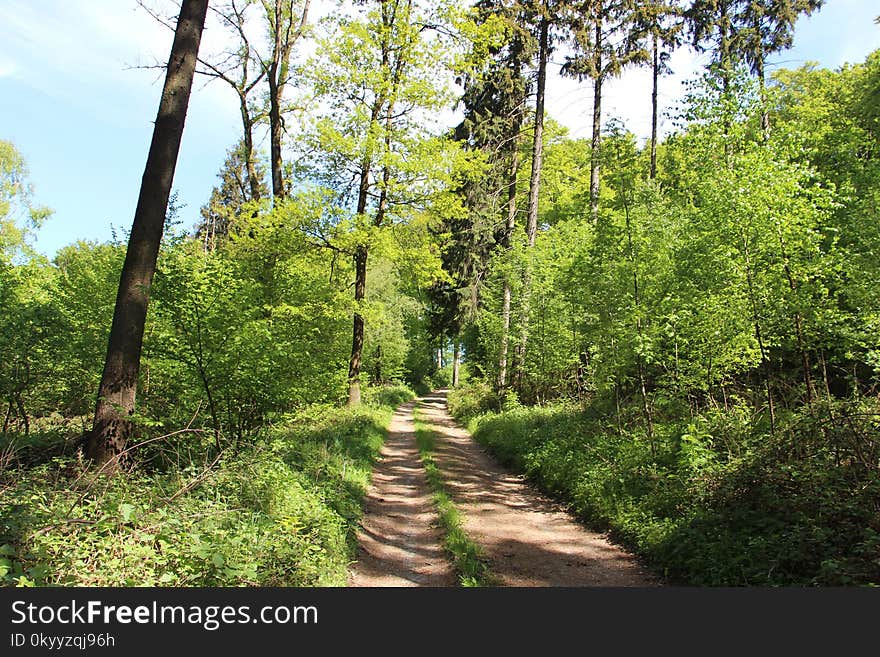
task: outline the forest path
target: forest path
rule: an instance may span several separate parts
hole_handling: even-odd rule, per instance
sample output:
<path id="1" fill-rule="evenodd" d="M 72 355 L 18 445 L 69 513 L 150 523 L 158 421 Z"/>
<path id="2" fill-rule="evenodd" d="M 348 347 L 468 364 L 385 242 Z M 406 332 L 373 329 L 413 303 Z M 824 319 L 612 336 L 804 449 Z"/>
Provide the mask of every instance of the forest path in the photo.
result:
<path id="1" fill-rule="evenodd" d="M 422 398 L 417 418 L 436 434 L 434 460 L 442 473 L 447 492 L 463 516 L 464 529 L 470 538 L 482 547 L 489 561 L 491 574 L 504 586 L 653 586 L 659 583 L 640 568 L 631 556 L 599 534 L 588 530 L 556 503 L 539 493 L 520 476 L 511 473 L 475 442 L 468 432 L 456 424 L 447 411 L 445 389 Z"/>
<path id="2" fill-rule="evenodd" d="M 439 520 L 416 442 L 413 412 L 417 400 L 401 405 L 394 413 L 379 460 L 374 468 L 370 485 L 364 503 L 364 512 L 358 537 L 358 561 L 350 571 L 349 585 L 360 587 L 455 586 L 456 580 L 443 548 Z"/>
<path id="3" fill-rule="evenodd" d="M 599 534 L 585 529 L 575 518 L 516 475 L 505 469 L 450 417 L 446 409 L 446 390 L 441 390 L 401 406 L 395 412 L 365 500 L 365 510 L 358 536 L 359 549 L 358 560 L 351 570 L 349 585 L 365 587 L 456 586 L 457 580 L 444 551 L 438 517 L 415 438 L 414 409 L 418 406 L 419 420 L 436 435 L 433 458 L 441 472 L 447 492 L 461 513 L 466 534 L 483 548 L 494 579 L 503 586 L 653 586 L 658 582 L 640 569 L 632 557 Z"/>

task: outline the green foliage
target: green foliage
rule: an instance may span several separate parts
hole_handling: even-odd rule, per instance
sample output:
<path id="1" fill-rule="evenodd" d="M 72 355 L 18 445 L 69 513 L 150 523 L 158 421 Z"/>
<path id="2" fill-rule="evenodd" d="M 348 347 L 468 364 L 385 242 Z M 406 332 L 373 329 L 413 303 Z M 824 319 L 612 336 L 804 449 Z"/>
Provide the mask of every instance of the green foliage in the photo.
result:
<path id="1" fill-rule="evenodd" d="M 178 452 L 184 464 L 166 473 L 131 472 L 111 478 L 94 474 L 74 457 L 60 457 L 36 467 L 13 463 L 3 468 L 0 501 L 6 512 L 0 522 L 0 579 L 9 585 L 152 586 L 287 586 L 344 585 L 354 550 L 361 501 L 391 413 L 388 403 L 413 396 L 401 387 L 375 393 L 376 401 L 353 411 L 318 405 L 274 425 L 265 441 L 235 454 L 225 452 L 213 469 Z"/>
<path id="2" fill-rule="evenodd" d="M 543 488 L 566 502 L 591 525 L 605 530 L 640 554 L 658 571 L 675 582 L 693 585 L 863 585 L 880 583 L 879 523 L 873 506 L 880 491 L 880 472 L 877 468 L 878 423 L 874 420 L 854 431 L 832 418 L 857 417 L 866 411 L 876 418 L 877 405 L 859 408 L 843 403 L 819 411 L 815 418 L 804 412 L 786 417 L 775 436 L 754 431 L 734 413 L 706 413 L 690 423 L 666 422 L 655 426 L 657 450 L 654 455 L 644 430 L 635 429 L 619 435 L 598 403 L 582 409 L 565 406 L 526 408 L 469 417 L 476 438 L 504 461 L 530 476 Z M 474 406 L 451 405 L 461 414 Z"/>
<path id="3" fill-rule="evenodd" d="M 876 517 L 877 484 L 876 421 L 878 298 L 878 160 L 876 120 L 877 54 L 863 63 L 832 72 L 809 67 L 775 74 L 775 85 L 763 91 L 743 70 L 712 70 L 692 84 L 679 112 L 677 131 L 660 146 L 658 179 L 648 180 L 646 153 L 613 121 L 606 128 L 602 148 L 603 186 L 598 222 L 590 222 L 584 144 L 562 138 L 548 144 L 544 170 L 548 194 L 541 207 L 541 229 L 532 252 L 516 248 L 491 262 L 482 292 L 483 304 L 467 343 L 471 367 L 485 377 L 449 394 L 450 409 L 497 453 L 569 503 L 593 523 L 609 529 L 675 580 L 698 584 L 877 584 Z M 533 271 L 528 350 L 513 394 L 500 399 L 493 389 L 500 341 L 502 284 L 528 265 Z M 770 135 L 762 125 L 763 107 L 770 106 Z M 517 336 L 521 319 L 514 311 L 510 333 Z M 514 309 L 522 291 L 513 286 Z"/>

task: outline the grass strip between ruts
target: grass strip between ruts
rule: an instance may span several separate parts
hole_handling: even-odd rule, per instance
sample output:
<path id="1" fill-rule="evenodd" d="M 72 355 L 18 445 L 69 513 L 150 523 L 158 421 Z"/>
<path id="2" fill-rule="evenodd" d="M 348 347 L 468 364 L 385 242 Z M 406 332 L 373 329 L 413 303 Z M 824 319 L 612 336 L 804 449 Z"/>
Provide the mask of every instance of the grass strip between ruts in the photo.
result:
<path id="1" fill-rule="evenodd" d="M 436 438 L 435 434 L 421 418 L 417 408 L 415 414 L 416 439 L 429 484 L 432 490 L 433 500 L 438 512 L 444 537 L 444 548 L 452 555 L 453 565 L 461 585 L 465 587 L 493 586 L 498 584 L 491 573 L 487 559 L 481 547 L 467 535 L 464 529 L 461 513 L 447 493 L 441 472 L 434 459 L 435 442 Z"/>

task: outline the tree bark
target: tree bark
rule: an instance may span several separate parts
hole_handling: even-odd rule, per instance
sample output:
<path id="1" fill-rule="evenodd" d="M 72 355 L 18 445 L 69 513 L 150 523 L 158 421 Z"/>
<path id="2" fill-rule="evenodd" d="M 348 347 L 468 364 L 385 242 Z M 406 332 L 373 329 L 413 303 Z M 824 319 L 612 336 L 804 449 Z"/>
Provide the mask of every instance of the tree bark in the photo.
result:
<path id="1" fill-rule="evenodd" d="M 658 96 L 659 74 L 660 63 L 659 58 L 659 38 L 655 30 L 653 37 L 652 76 L 652 126 L 651 139 L 650 162 L 650 179 L 655 179 L 657 171 L 657 151 L 658 129 Z"/>
<path id="2" fill-rule="evenodd" d="M 141 186 L 117 296 L 92 430 L 87 441 L 87 456 L 100 465 L 122 454 L 131 431 L 130 417 L 134 411 L 143 336 L 151 286 L 162 236 L 169 197 L 185 121 L 200 41 L 207 11 L 208 0 L 183 0 L 168 64 L 165 82 Z"/>
<path id="3" fill-rule="evenodd" d="M 522 111 L 518 110 L 514 121 L 511 139 L 512 144 L 511 161 L 508 179 L 507 222 L 503 240 L 503 248 L 509 252 L 516 223 L 517 203 L 517 181 L 520 164 L 520 132 L 522 125 Z M 499 359 L 499 367 L 496 385 L 498 392 L 502 392 L 507 384 L 507 370 L 510 328 L 511 301 L 512 295 L 510 273 L 506 271 L 504 280 L 502 308 L 502 332 Z M 515 69 L 518 77 L 521 71 L 518 65 Z"/>
<path id="4" fill-rule="evenodd" d="M 528 247 L 534 247 L 537 229 L 538 207 L 543 151 L 543 135 L 545 103 L 546 74 L 549 40 L 549 21 L 545 18 L 541 21 L 539 37 L 539 54 L 537 78 L 535 115 L 532 153 L 533 157 L 530 177 L 527 228 Z"/>
<path id="5" fill-rule="evenodd" d="M 543 151 L 543 136 L 547 61 L 549 54 L 549 21 L 545 16 L 541 21 L 539 35 L 539 47 L 535 113 L 532 152 L 532 162 L 529 187 L 529 199 L 526 232 L 528 249 L 533 249 L 536 241 L 539 197 Z M 517 384 L 521 381 L 528 339 L 532 272 L 529 257 L 527 256 L 524 270 L 521 306 L 520 340 L 517 350 L 516 370 Z"/>
<path id="6" fill-rule="evenodd" d="M 290 56 L 294 43 L 301 37 L 307 23 L 310 0 L 305 0 L 300 17 L 300 24 L 295 32 L 293 28 L 293 1 L 263 0 L 263 5 L 272 26 L 273 42 L 272 58 L 268 68 L 270 140 L 270 153 L 273 193 L 274 199 L 282 199 L 286 197 L 286 188 L 283 177 L 282 140 L 283 125 L 281 109 L 284 89 L 287 82 Z M 288 7 L 288 15 L 283 11 L 286 3 Z"/>
<path id="7" fill-rule="evenodd" d="M 766 381 L 765 388 L 770 421 L 771 435 L 775 435 L 776 428 L 775 405 L 772 389 L 772 368 L 761 327 L 757 296 L 755 292 L 747 238 L 743 232 L 742 238 L 745 261 L 745 270 L 750 302 L 752 309 L 755 334 L 761 356 Z"/>
<path id="8" fill-rule="evenodd" d="M 355 258 L 355 300 L 357 307 L 353 319 L 353 336 L 348 378 L 349 388 L 349 396 L 348 403 L 349 407 L 359 406 L 361 400 L 360 381 L 361 364 L 364 339 L 364 319 L 358 308 L 365 298 L 367 268 L 368 248 L 365 244 L 357 247 Z"/>
<path id="9" fill-rule="evenodd" d="M 595 225 L 598 221 L 598 217 L 600 186 L 600 179 L 601 115 L 602 78 L 600 74 L 593 82 L 594 90 L 593 123 L 592 129 L 591 154 L 590 190 L 591 220 Z"/>
<path id="10" fill-rule="evenodd" d="M 256 165 L 254 159 L 253 136 L 253 120 L 250 115 L 247 105 L 247 98 L 243 93 L 240 97 L 240 109 L 243 127 L 243 144 L 249 188 L 251 193 L 251 200 L 255 201 L 259 200 L 261 196 L 260 187 L 260 181 L 256 171 Z"/>
<path id="11" fill-rule="evenodd" d="M 602 85 L 604 76 L 601 53 L 603 47 L 602 38 L 602 24 L 601 17 L 596 17 L 595 22 L 595 76 L 593 82 L 593 106 L 591 152 L 590 192 L 591 214 L 591 220 L 595 225 L 598 220 L 598 216 L 600 185 L 601 114 Z"/>
<path id="12" fill-rule="evenodd" d="M 281 151 L 282 143 L 282 136 L 281 113 L 280 109 L 283 86 L 278 84 L 274 79 L 276 75 L 274 67 L 270 69 L 269 86 L 269 95 L 270 107 L 269 111 L 270 131 L 270 153 L 273 197 L 279 201 L 286 196 L 283 176 L 283 167 Z"/>
<path id="13" fill-rule="evenodd" d="M 770 123 L 769 112 L 767 105 L 765 71 L 763 57 L 759 57 L 756 63 L 758 82 L 759 80 L 759 89 L 761 108 L 761 114 L 762 136 L 765 142 L 769 141 L 771 129 Z"/>
<path id="14" fill-rule="evenodd" d="M 457 338 L 454 341 L 453 367 L 452 376 L 452 387 L 457 387 L 459 384 L 460 362 L 460 345 Z"/>

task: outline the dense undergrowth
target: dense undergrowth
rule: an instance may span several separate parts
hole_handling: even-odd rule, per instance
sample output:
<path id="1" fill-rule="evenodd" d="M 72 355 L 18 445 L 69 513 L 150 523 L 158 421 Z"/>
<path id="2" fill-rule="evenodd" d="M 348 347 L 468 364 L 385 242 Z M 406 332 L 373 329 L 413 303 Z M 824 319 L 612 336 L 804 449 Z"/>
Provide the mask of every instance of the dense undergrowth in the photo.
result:
<path id="1" fill-rule="evenodd" d="M 87 469 L 75 454 L 60 453 L 44 463 L 28 462 L 29 450 L 6 446 L 4 467 L 0 471 L 0 582 L 6 585 L 169 586 L 287 586 L 344 585 L 356 544 L 355 533 L 361 510 L 360 503 L 394 406 L 412 397 L 412 392 L 399 386 L 367 391 L 367 403 L 355 410 L 316 406 L 279 420 L 267 429 L 263 438 L 239 450 L 227 449 L 216 458 L 206 441 L 201 452 L 189 448 L 197 438 L 183 433 L 136 450 L 139 463 L 123 476 L 105 477 Z"/>
<path id="2" fill-rule="evenodd" d="M 823 403 L 780 417 L 775 433 L 753 421 L 750 410 L 740 405 L 681 419 L 657 420 L 652 441 L 639 423 L 635 408 L 619 433 L 613 408 L 596 401 L 584 407 L 563 404 L 541 407 L 510 407 L 501 412 L 490 410 L 495 401 L 486 395 L 487 388 L 477 385 L 450 392 L 451 412 L 468 423 L 476 438 L 504 461 L 533 478 L 542 488 L 569 504 L 577 514 L 635 551 L 671 582 L 695 585 L 880 585 L 880 460 L 880 425 L 876 401 Z"/>

